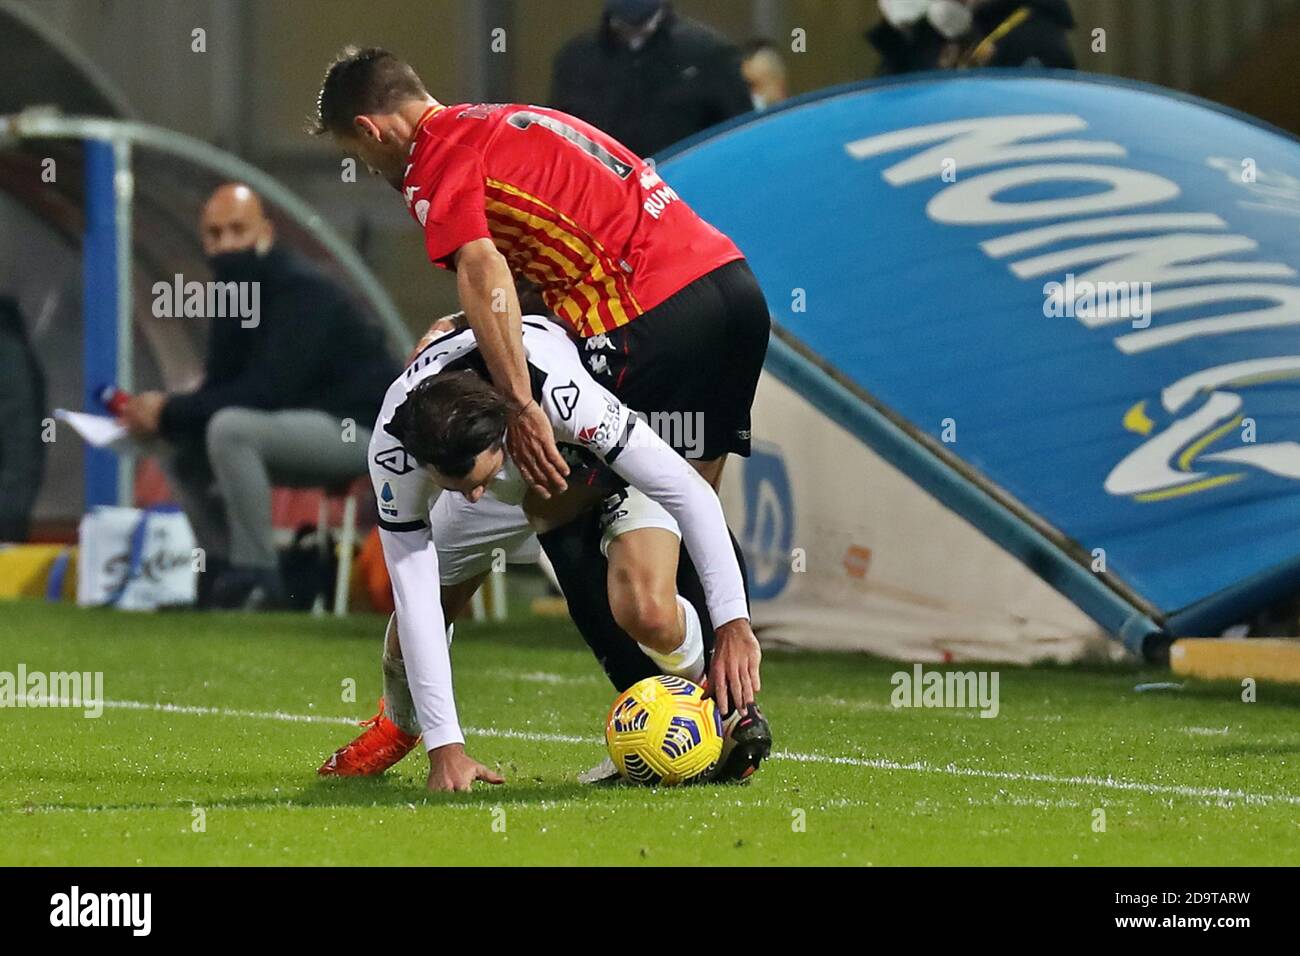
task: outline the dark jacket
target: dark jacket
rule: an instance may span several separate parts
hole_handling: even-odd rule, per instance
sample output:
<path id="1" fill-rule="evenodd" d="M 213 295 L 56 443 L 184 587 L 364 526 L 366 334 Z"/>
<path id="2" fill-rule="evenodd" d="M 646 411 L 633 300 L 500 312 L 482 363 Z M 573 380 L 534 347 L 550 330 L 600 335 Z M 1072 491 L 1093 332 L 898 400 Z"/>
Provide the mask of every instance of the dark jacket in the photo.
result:
<path id="1" fill-rule="evenodd" d="M 44 374 L 28 336 L 23 315 L 14 299 L 0 299 L 0 541 L 26 541 L 31 512 L 40 487 L 44 470 L 46 446 L 42 439 L 43 419 L 47 416 Z"/>
<path id="2" fill-rule="evenodd" d="M 972 31 L 963 41 L 962 65 L 976 67 L 1003 67 L 1036 66 L 1074 69 L 1075 61 L 1068 42 L 1068 31 L 1076 25 L 1067 0 L 984 0 L 972 9 Z M 948 41 L 924 20 L 902 32 L 883 19 L 867 31 L 866 36 L 882 57 L 879 75 L 886 75 L 938 69 L 940 55 Z M 1005 24 L 1011 28 L 982 48 L 980 43 Z M 1013 27 L 1007 21 L 1024 7 L 1029 15 Z"/>
<path id="3" fill-rule="evenodd" d="M 749 91 L 741 75 L 738 50 L 715 32 L 666 8 L 662 24 L 638 51 L 632 51 L 613 34 L 606 14 L 599 28 L 568 41 L 553 62 L 551 106 L 588 122 L 617 139 L 639 156 L 649 156 L 691 135 L 753 108 Z"/>
<path id="4" fill-rule="evenodd" d="M 883 18 L 866 31 L 865 36 L 882 58 L 876 75 L 883 76 L 927 71 L 939 68 L 940 55 L 948 41 L 924 19 L 904 30 L 900 30 Z"/>
<path id="5" fill-rule="evenodd" d="M 360 427 L 372 428 L 386 390 L 399 371 L 379 329 L 364 319 L 341 288 L 302 257 L 276 246 L 261 260 L 256 278 L 260 283 L 260 313 L 257 327 L 243 328 L 238 318 L 211 318 L 204 383 L 194 392 L 169 396 L 161 414 L 160 431 L 167 437 L 202 434 L 210 418 L 220 409 L 232 406 L 267 410 L 318 409 L 342 419 L 351 417 Z"/>

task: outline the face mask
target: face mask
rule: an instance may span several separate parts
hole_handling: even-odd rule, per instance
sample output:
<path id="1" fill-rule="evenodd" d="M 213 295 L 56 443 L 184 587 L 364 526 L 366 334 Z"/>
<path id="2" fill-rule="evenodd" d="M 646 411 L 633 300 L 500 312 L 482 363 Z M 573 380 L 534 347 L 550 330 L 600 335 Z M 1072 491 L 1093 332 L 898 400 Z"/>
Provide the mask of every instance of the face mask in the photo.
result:
<path id="1" fill-rule="evenodd" d="M 262 264 L 262 256 L 254 246 L 246 249 L 216 254 L 208 257 L 208 263 L 217 282 L 228 282 L 256 281 L 260 276 Z"/>
<path id="2" fill-rule="evenodd" d="M 893 26 L 900 29 L 913 25 L 925 18 L 935 30 L 947 39 L 956 39 L 969 31 L 972 21 L 969 9 L 959 0 L 878 0 L 883 17 Z"/>
<path id="3" fill-rule="evenodd" d="M 968 33 L 972 25 L 972 16 L 967 6 L 957 0 L 937 0 L 927 10 L 927 19 L 937 32 L 949 40 L 955 40 Z"/>
<path id="4" fill-rule="evenodd" d="M 932 0 L 879 0 L 879 6 L 882 14 L 891 25 L 897 28 L 909 26 L 917 22 L 925 15 Z"/>

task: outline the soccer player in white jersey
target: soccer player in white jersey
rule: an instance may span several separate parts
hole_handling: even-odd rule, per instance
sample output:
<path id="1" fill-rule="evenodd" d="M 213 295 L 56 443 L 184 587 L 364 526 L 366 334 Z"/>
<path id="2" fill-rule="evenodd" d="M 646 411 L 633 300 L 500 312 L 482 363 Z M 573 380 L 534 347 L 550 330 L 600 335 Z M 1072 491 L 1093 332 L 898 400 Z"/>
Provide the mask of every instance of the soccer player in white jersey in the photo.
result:
<path id="1" fill-rule="evenodd" d="M 440 337 L 423 350 L 387 392 L 370 447 L 371 474 L 379 506 L 380 536 L 397 606 L 385 639 L 383 706 L 366 733 L 331 757 L 321 769 L 322 774 L 376 773 L 400 759 L 421 735 L 430 761 L 430 790 L 467 790 L 476 779 L 499 784 L 503 778 L 466 754 L 452 691 L 448 626 L 482 579 L 482 557 L 499 546 L 517 560 L 534 547 L 533 528 L 520 522 L 528 486 L 503 450 L 508 417 L 520 411 L 492 387 L 472 330 L 464 329 Z M 648 550 L 665 556 L 656 587 L 675 580 L 679 535 L 697 570 L 713 628 L 750 626 L 742 577 L 717 496 L 704 479 L 642 420 L 590 377 L 563 329 L 538 316 L 525 317 L 523 335 L 535 401 L 547 416 L 560 442 L 587 449 L 629 486 L 616 509 L 606 515 L 602 547 L 610 557 L 610 605 L 646 600 L 645 581 L 622 581 L 616 570 L 619 549 L 636 549 L 640 561 Z M 673 590 L 669 595 L 673 605 L 660 626 L 636 634 L 641 649 L 661 671 L 700 681 L 705 674 L 705 643 L 698 611 Z M 745 724 L 746 714 L 736 709 L 728 735 L 731 746 L 722 763 L 742 768 L 729 776 L 745 777 L 771 749 L 766 725 Z M 760 689 L 757 662 L 751 672 L 727 676 L 753 693 Z M 452 564 L 451 587 L 438 588 L 441 560 Z"/>

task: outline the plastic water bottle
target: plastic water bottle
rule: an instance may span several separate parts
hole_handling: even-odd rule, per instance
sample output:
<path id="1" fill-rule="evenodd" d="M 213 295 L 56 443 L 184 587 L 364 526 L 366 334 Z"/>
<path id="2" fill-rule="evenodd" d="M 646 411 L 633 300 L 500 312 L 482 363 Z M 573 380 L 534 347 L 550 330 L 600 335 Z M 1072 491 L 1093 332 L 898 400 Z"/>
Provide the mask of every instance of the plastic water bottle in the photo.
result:
<path id="1" fill-rule="evenodd" d="M 100 387 L 96 393 L 99 403 L 112 415 L 119 416 L 132 395 L 116 386 L 109 384 Z"/>

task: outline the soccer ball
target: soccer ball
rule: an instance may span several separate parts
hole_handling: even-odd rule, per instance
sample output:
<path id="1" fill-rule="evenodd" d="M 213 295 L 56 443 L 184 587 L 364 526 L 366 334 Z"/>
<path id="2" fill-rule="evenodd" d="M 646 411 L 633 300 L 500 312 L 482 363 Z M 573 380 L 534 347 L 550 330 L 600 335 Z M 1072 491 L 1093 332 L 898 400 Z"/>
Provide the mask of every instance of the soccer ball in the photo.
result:
<path id="1" fill-rule="evenodd" d="M 681 677 L 659 674 L 640 681 L 620 695 L 612 705 L 606 725 L 605 737 L 610 756 L 620 773 L 627 779 L 640 784 L 673 786 L 689 782 L 708 772 L 718 761 L 722 748 L 722 727 L 714 700 L 705 697 L 701 687 Z"/>

